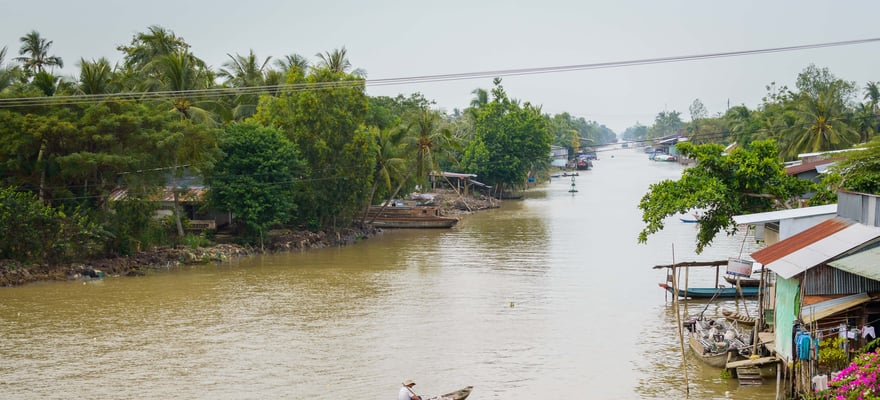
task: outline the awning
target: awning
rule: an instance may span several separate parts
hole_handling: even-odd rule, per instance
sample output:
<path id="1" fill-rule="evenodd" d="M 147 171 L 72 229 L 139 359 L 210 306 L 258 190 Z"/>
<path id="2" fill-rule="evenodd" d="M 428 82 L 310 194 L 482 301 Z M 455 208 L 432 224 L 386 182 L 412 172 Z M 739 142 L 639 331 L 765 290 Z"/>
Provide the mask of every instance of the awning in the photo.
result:
<path id="1" fill-rule="evenodd" d="M 838 313 L 862 304 L 871 300 L 867 293 L 860 293 L 826 301 L 803 307 L 801 311 L 802 319 L 803 323 L 810 323 Z"/>
<path id="2" fill-rule="evenodd" d="M 875 280 L 880 281 L 880 270 L 877 266 L 880 259 L 880 247 L 874 247 L 842 258 L 829 263 L 830 266 L 853 274 Z"/>
<path id="3" fill-rule="evenodd" d="M 785 219 L 802 218 L 824 215 L 829 215 L 834 216 L 837 212 L 837 204 L 798 208 L 793 209 L 741 215 L 737 215 L 733 217 L 735 223 L 739 225 L 748 224 L 756 224 L 781 221 Z"/>

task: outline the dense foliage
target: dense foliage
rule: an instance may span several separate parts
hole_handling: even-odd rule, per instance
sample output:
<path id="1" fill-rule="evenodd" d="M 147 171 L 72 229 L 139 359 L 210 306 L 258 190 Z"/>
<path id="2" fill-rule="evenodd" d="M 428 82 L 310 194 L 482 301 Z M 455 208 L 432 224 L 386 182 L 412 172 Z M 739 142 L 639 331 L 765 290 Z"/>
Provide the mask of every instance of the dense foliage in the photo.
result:
<path id="1" fill-rule="evenodd" d="M 778 157 L 775 145 L 771 140 L 754 142 L 747 148 L 735 149 L 728 155 L 723 153 L 724 147 L 718 144 L 695 145 L 688 142 L 679 143 L 676 147 L 682 155 L 699 160 L 698 164 L 685 170 L 679 180 L 666 180 L 650 185 L 649 190 L 640 201 L 639 206 L 643 213 L 642 218 L 646 225 L 639 235 L 639 242 L 646 242 L 649 235 L 663 229 L 666 218 L 682 213 L 689 213 L 696 209 L 702 211 L 697 238 L 697 253 L 701 252 L 713 240 L 717 233 L 724 230 L 734 235 L 736 226 L 733 220 L 734 215 L 768 211 L 785 207 L 791 208 L 799 196 L 813 189 L 813 183 L 786 174 Z"/>
<path id="2" fill-rule="evenodd" d="M 17 217 L 1 221 L 3 232 L 20 234 L 23 240 L 7 242 L 2 257 L 41 262 L 80 256 L 127 254 L 162 244 L 179 242 L 184 238 L 187 220 L 182 199 L 195 181 L 207 184 L 207 199 L 215 210 L 234 214 L 237 233 L 250 242 L 260 241 L 272 227 L 319 230 L 340 228 L 361 220 L 369 204 L 429 187 L 432 172 L 442 170 L 460 171 L 464 150 L 474 139 L 481 107 L 500 110 L 487 100 L 450 116 L 432 107 L 433 103 L 417 93 L 393 98 L 367 96 L 364 70 L 354 69 L 345 48 L 317 54 L 314 64 L 296 53 L 277 58 L 234 54 L 216 71 L 195 55 L 185 40 L 164 27 L 151 26 L 115 49 L 122 53 L 122 63 L 112 66 L 106 58 L 78 60 L 79 74 L 68 78 L 54 74 L 65 62 L 52 54 L 52 42 L 33 30 L 22 37 L 18 57 L 9 58 L 6 46 L 0 47 L 0 182 L 9 201 L 4 212 Z M 519 185 L 526 174 L 548 164 L 549 150 L 548 122 L 552 117 L 529 105 L 504 101 L 506 140 L 491 145 L 493 152 L 510 152 L 514 162 L 504 168 L 482 169 L 500 183 Z M 612 142 L 613 132 L 595 123 L 563 116 L 583 140 Z M 160 199 L 173 198 L 168 218 L 154 219 Z M 483 144 L 494 141 L 489 136 L 483 123 Z"/>

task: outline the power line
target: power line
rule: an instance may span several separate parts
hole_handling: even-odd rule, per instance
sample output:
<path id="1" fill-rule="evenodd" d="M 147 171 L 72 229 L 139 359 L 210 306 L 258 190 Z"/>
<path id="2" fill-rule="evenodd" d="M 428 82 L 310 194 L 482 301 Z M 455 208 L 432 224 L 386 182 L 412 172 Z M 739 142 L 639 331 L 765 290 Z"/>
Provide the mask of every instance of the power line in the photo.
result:
<path id="1" fill-rule="evenodd" d="M 259 94 L 276 91 L 294 92 L 319 90 L 334 88 L 350 88 L 403 85 L 512 76 L 543 74 L 670 63 L 787 52 L 865 44 L 879 42 L 880 38 L 862 39 L 760 49 L 675 56 L 583 64 L 515 69 L 507 69 L 473 72 L 376 79 L 359 79 L 343 81 L 273 85 L 248 87 L 227 87 L 191 90 L 148 92 L 128 92 L 122 93 L 0 99 L 0 108 L 65 104 L 74 104 L 108 100 L 119 101 L 160 100 L 177 97 L 198 96 L 209 98 L 236 95 Z"/>

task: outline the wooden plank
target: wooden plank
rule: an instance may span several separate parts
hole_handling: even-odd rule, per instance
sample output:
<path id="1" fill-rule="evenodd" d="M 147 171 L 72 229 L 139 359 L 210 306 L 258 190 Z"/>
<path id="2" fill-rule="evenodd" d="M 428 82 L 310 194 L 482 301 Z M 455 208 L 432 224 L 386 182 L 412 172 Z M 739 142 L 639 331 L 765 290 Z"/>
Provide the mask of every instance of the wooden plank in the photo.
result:
<path id="1" fill-rule="evenodd" d="M 770 351 L 772 355 L 776 352 L 775 347 L 775 334 L 771 332 L 758 332 L 759 343 L 764 344 L 768 351 Z"/>
<path id="2" fill-rule="evenodd" d="M 758 366 L 760 365 L 778 362 L 780 360 L 774 356 L 769 356 L 756 359 L 752 359 L 736 361 L 730 362 L 726 364 L 726 369 L 732 369 L 740 367 Z"/>
<path id="3" fill-rule="evenodd" d="M 665 265 L 657 265 L 653 267 L 653 269 L 687 267 L 691 267 L 706 266 L 717 267 L 723 265 L 727 265 L 728 260 L 720 260 L 718 261 L 705 261 L 703 262 L 699 261 L 681 262 L 673 264 Z"/>

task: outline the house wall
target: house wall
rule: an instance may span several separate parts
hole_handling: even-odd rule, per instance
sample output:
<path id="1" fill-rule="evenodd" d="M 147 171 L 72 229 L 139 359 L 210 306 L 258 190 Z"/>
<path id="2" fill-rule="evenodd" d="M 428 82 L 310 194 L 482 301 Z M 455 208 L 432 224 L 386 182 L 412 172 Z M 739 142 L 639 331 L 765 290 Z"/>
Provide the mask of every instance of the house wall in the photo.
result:
<path id="1" fill-rule="evenodd" d="M 865 292 L 880 292 L 880 281 L 873 280 L 868 278 L 837 269 L 824 264 L 805 271 L 801 279 L 805 296 L 824 295 L 848 295 Z"/>
<path id="2" fill-rule="evenodd" d="M 790 218 L 779 221 L 779 237 L 785 239 L 812 227 L 821 222 L 836 217 L 832 214 L 825 214 L 825 215 L 797 218 Z"/>
<path id="3" fill-rule="evenodd" d="M 787 361 L 792 361 L 792 343 L 793 339 L 792 332 L 792 327 L 799 311 L 799 282 L 795 279 L 787 279 L 777 276 L 776 287 L 776 305 L 774 316 L 775 343 L 777 355 L 781 358 Z"/>
<path id="4" fill-rule="evenodd" d="M 880 203 L 878 195 L 841 191 L 838 194 L 838 215 L 842 217 L 851 219 L 870 226 L 880 226 Z"/>

